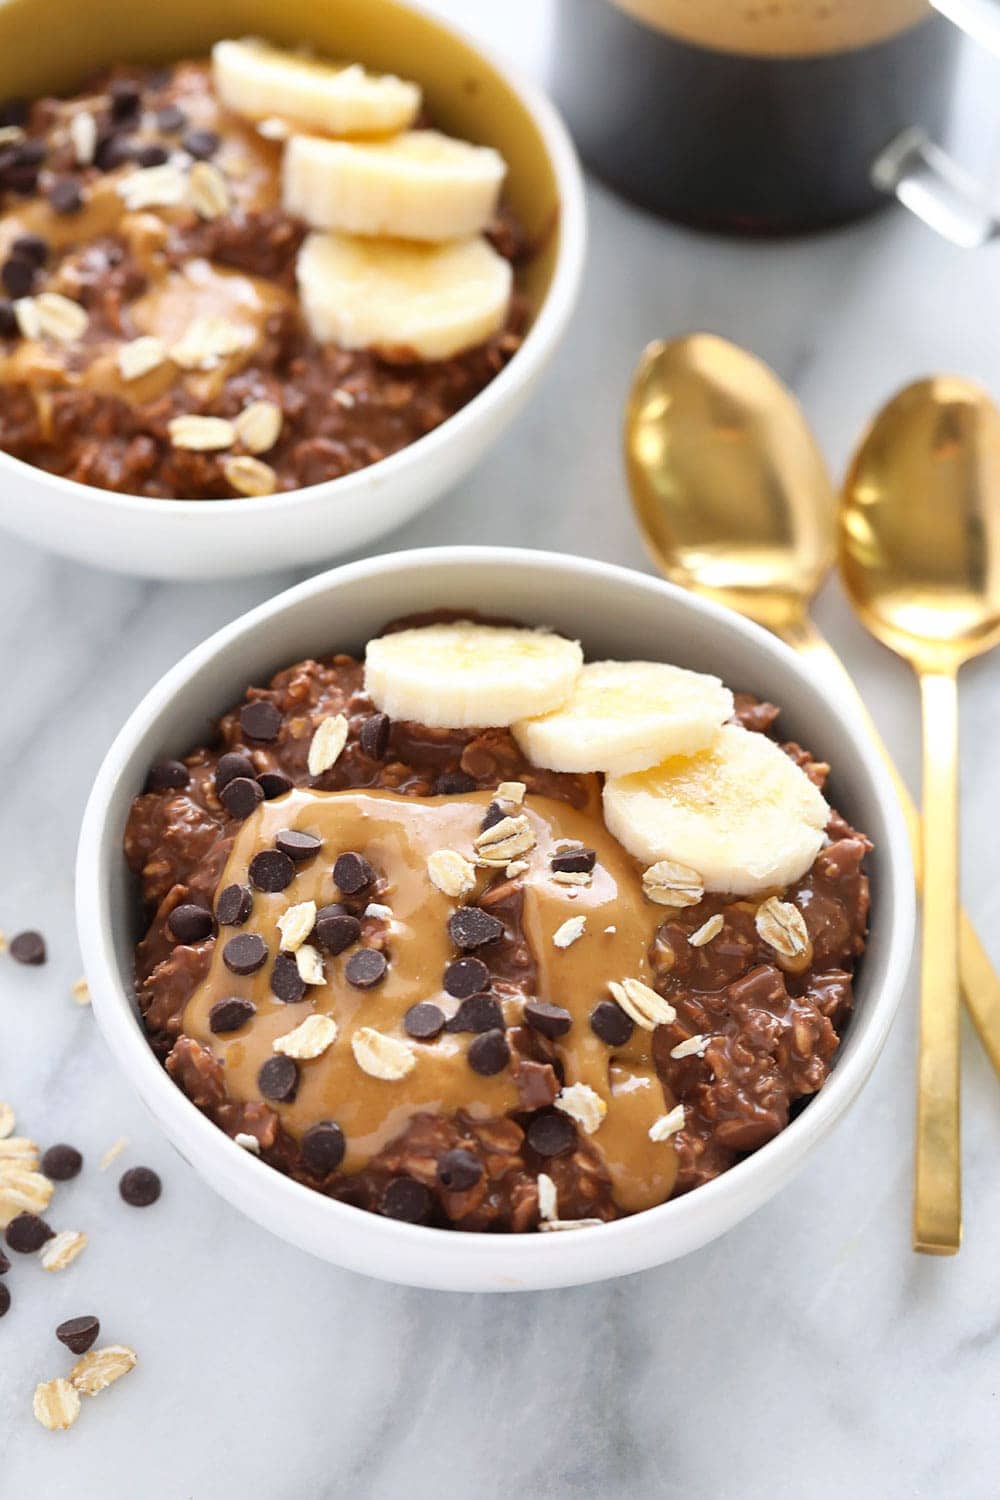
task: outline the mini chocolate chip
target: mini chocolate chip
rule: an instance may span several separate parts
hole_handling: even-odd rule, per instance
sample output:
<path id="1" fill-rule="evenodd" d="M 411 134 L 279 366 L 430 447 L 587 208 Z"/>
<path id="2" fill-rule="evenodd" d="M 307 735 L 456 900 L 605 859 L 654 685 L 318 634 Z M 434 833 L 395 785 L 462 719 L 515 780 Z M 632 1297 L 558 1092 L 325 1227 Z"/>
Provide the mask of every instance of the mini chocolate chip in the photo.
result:
<path id="1" fill-rule="evenodd" d="M 634 1029 L 634 1022 L 614 1000 L 603 1000 L 594 1007 L 589 1018 L 591 1029 L 598 1038 L 609 1046 L 616 1047 L 625 1045 L 631 1037 Z"/>
<path id="2" fill-rule="evenodd" d="M 16 256 L 10 256 L 0 268 L 0 280 L 12 298 L 17 299 L 28 296 L 32 290 L 36 273 L 34 265 L 27 260 Z"/>
<path id="3" fill-rule="evenodd" d="M 49 243 L 43 236 L 31 233 L 18 236 L 11 244 L 10 253 L 15 256 L 26 260 L 32 265 L 40 268 L 46 263 L 49 253 Z"/>
<path id="4" fill-rule="evenodd" d="M 220 793 L 220 800 L 229 815 L 241 821 L 246 820 L 264 799 L 264 793 L 257 780 L 242 776 L 237 776 L 227 782 Z"/>
<path id="5" fill-rule="evenodd" d="M 192 903 L 185 903 L 174 908 L 167 919 L 167 926 L 172 936 L 181 944 L 193 944 L 202 941 L 211 935 L 214 929 L 214 923 L 211 911 Z"/>
<path id="6" fill-rule="evenodd" d="M 305 861 L 313 857 L 322 847 L 322 840 L 315 835 L 295 830 L 280 830 L 275 839 L 276 847 L 291 858 L 295 862 Z"/>
<path id="7" fill-rule="evenodd" d="M 1 1248 L 0 1250 L 0 1276 L 6 1274 L 11 1268 L 11 1261 Z"/>
<path id="8" fill-rule="evenodd" d="M 505 818 L 507 814 L 501 806 L 495 802 L 491 802 L 487 808 L 481 824 L 481 831 L 484 832 L 497 824 Z"/>
<path id="9" fill-rule="evenodd" d="M 391 727 L 391 722 L 387 714 L 379 712 L 370 716 L 363 721 L 359 733 L 360 748 L 365 755 L 374 760 L 383 760 L 387 750 Z"/>
<path id="10" fill-rule="evenodd" d="M 9 1247 L 17 1253 L 28 1254 L 36 1252 L 43 1245 L 53 1238 L 55 1233 L 43 1219 L 33 1213 L 23 1212 L 11 1219 L 6 1229 L 6 1240 Z"/>
<path id="11" fill-rule="evenodd" d="M 282 773 L 272 771 L 259 774 L 258 781 L 264 793 L 265 799 L 270 800 L 286 793 L 292 789 L 293 785 L 292 781 Z"/>
<path id="12" fill-rule="evenodd" d="M 67 1181 L 76 1177 L 82 1169 L 83 1157 L 79 1150 L 68 1144 L 58 1143 L 47 1149 L 42 1158 L 41 1169 L 44 1175 L 54 1181 Z"/>
<path id="13" fill-rule="evenodd" d="M 63 1321 L 55 1330 L 57 1338 L 75 1355 L 81 1355 L 91 1348 L 99 1335 L 100 1325 L 97 1316 L 85 1315 Z"/>
<path id="14" fill-rule="evenodd" d="M 122 1198 L 128 1205 L 136 1207 L 146 1207 L 156 1202 L 161 1195 L 162 1187 L 160 1177 L 154 1170 L 141 1165 L 128 1169 L 119 1180 L 119 1191 Z"/>
<path id="15" fill-rule="evenodd" d="M 220 893 L 216 905 L 216 918 L 221 925 L 232 926 L 240 926 L 247 920 L 252 910 L 253 896 L 249 888 L 236 884 L 230 884 Z"/>
<path id="16" fill-rule="evenodd" d="M 370 988 L 379 983 L 385 976 L 388 966 L 386 958 L 382 952 L 373 948 L 361 948 L 352 954 L 346 962 L 344 970 L 345 978 L 355 987 L 365 989 Z"/>
<path id="17" fill-rule="evenodd" d="M 391 1180 L 385 1188 L 380 1205 L 382 1214 L 398 1221 L 416 1224 L 424 1222 L 430 1215 L 433 1202 L 430 1192 L 424 1185 L 409 1177 L 401 1176 Z"/>
<path id="18" fill-rule="evenodd" d="M 470 1067 L 480 1076 L 492 1076 L 502 1071 L 510 1062 L 510 1049 L 503 1031 L 495 1028 L 478 1035 L 470 1045 L 467 1056 Z"/>
<path id="19" fill-rule="evenodd" d="M 137 84 L 128 80 L 115 80 L 109 89 L 111 107 L 110 113 L 113 120 L 120 121 L 130 118 L 138 112 L 141 99 L 141 90 Z"/>
<path id="20" fill-rule="evenodd" d="M 209 1027 L 214 1034 L 225 1034 L 238 1030 L 256 1014 L 256 1007 L 252 1001 L 243 997 L 234 996 L 217 1001 L 209 1010 Z"/>
<path id="21" fill-rule="evenodd" d="M 449 934 L 457 947 L 464 950 L 471 950 L 497 940 L 503 933 L 503 925 L 495 916 L 477 907 L 458 907 L 448 920 Z"/>
<path id="22" fill-rule="evenodd" d="M 335 883 L 342 892 L 349 895 L 354 895 L 372 883 L 375 878 L 375 873 L 370 864 L 359 853 L 348 851 L 338 856 L 333 869 L 333 878 Z"/>
<path id="23" fill-rule="evenodd" d="M 535 1116 L 527 1128 L 527 1143 L 537 1154 L 546 1157 L 560 1156 L 573 1149 L 576 1143 L 576 1130 L 570 1118 L 562 1112 L 552 1110 Z"/>
<path id="24" fill-rule="evenodd" d="M 11 1294 L 8 1286 L 4 1283 L 0 1282 L 0 1317 L 4 1317 L 11 1305 Z"/>
<path id="25" fill-rule="evenodd" d="M 18 164 L 24 166 L 39 166 L 47 157 L 49 153 L 49 148 L 45 139 L 33 138 L 19 144 L 15 150 L 16 159 Z"/>
<path id="26" fill-rule="evenodd" d="M 497 1029 L 502 1029 L 504 1024 L 503 1011 L 496 998 L 488 994 L 476 994 L 463 1001 L 455 1015 L 447 1024 L 447 1030 L 451 1033 L 471 1032 L 484 1033 Z"/>
<path id="27" fill-rule="evenodd" d="M 288 855 L 276 849 L 262 851 L 255 855 L 249 864 L 249 875 L 252 885 L 263 892 L 274 893 L 285 890 L 295 877 L 295 866 Z"/>
<path id="28" fill-rule="evenodd" d="M 99 137 L 95 152 L 95 164 L 101 171 L 110 172 L 131 159 L 133 147 L 131 142 L 124 136 L 114 131 L 105 131 Z"/>
<path id="29" fill-rule="evenodd" d="M 133 159 L 141 168 L 148 168 L 165 164 L 169 158 L 169 151 L 162 145 L 158 143 L 149 143 L 138 146 L 132 153 Z"/>
<path id="30" fill-rule="evenodd" d="M 47 956 L 45 940 L 38 931 L 28 930 L 15 935 L 11 940 L 9 950 L 11 957 L 20 964 L 35 966 L 44 964 Z"/>
<path id="31" fill-rule="evenodd" d="M 529 1027 L 550 1038 L 556 1038 L 564 1035 L 570 1030 L 572 1023 L 572 1015 L 566 1008 L 553 1004 L 530 999 L 524 1006 L 523 1011 L 524 1020 Z"/>
<path id="32" fill-rule="evenodd" d="M 188 121 L 185 113 L 175 105 L 169 104 L 156 111 L 156 120 L 158 129 L 169 134 L 175 133 L 183 129 Z"/>
<path id="33" fill-rule="evenodd" d="M 276 705 L 268 700 L 255 700 L 243 706 L 240 711 L 240 724 L 244 733 L 248 738 L 261 742 L 270 742 L 276 739 L 283 721 L 283 715 Z"/>
<path id="34" fill-rule="evenodd" d="M 49 188 L 46 196 L 53 211 L 60 215 L 72 215 L 82 208 L 84 200 L 80 187 L 72 178 L 64 177 L 56 180 Z M 151 165 L 154 163 L 142 162 L 142 165 Z M 166 152 L 161 159 L 166 160 Z"/>
<path id="35" fill-rule="evenodd" d="M 438 777 L 434 789 L 436 795 L 456 795 L 470 792 L 475 790 L 477 785 L 475 778 L 460 770 L 443 773 Z"/>
<path id="36" fill-rule="evenodd" d="M 19 336 L 20 330 L 12 301 L 3 297 L 0 301 L 0 338 L 15 338 Z"/>
<path id="37" fill-rule="evenodd" d="M 485 963 L 474 957 L 465 957 L 449 963 L 444 972 L 443 985 L 446 992 L 455 998 L 464 999 L 489 989 L 491 980 L 490 972 Z"/>
<path id="38" fill-rule="evenodd" d="M 275 959 L 271 975 L 271 989 L 276 998 L 286 1004 L 297 1004 L 304 999 L 307 991 L 306 981 L 300 975 L 295 957 L 290 953 L 279 953 Z"/>
<path id="39" fill-rule="evenodd" d="M 337 1169 L 343 1160 L 346 1147 L 344 1134 L 340 1126 L 332 1121 L 321 1121 L 307 1130 L 301 1138 L 301 1150 L 303 1161 L 310 1170 L 324 1175 Z"/>
<path id="40" fill-rule="evenodd" d="M 360 921 L 337 903 L 319 908 L 314 933 L 317 941 L 329 954 L 336 955 L 344 951 L 360 939 L 361 931 Z"/>
<path id="41" fill-rule="evenodd" d="M 214 775 L 215 792 L 220 793 L 229 782 L 239 777 L 253 779 L 257 776 L 255 768 L 247 756 L 237 752 L 227 752 L 221 756 L 217 764 Z"/>
<path id="42" fill-rule="evenodd" d="M 185 764 L 178 760 L 164 760 L 154 765 L 149 771 L 145 786 L 147 793 L 169 789 L 182 789 L 188 786 L 190 779 L 190 774 Z"/>
<path id="43" fill-rule="evenodd" d="M 432 1040 L 438 1036 L 444 1027 L 446 1019 L 444 1012 L 435 1004 L 424 1001 L 411 1006 L 406 1012 L 403 1018 L 404 1030 L 415 1039 L 427 1041 Z"/>
<path id="44" fill-rule="evenodd" d="M 225 966 L 238 975 L 249 975 L 260 969 L 266 961 L 268 950 L 263 938 L 255 933 L 244 933 L 231 938 L 224 946 L 222 955 Z"/>
<path id="45" fill-rule="evenodd" d="M 21 97 L 15 97 L 4 100 L 0 105 L 0 126 L 15 126 L 24 128 L 29 124 L 30 106 L 28 99 Z"/>
<path id="46" fill-rule="evenodd" d="M 462 1192 L 472 1188 L 482 1177 L 484 1169 L 480 1159 L 470 1151 L 460 1148 L 455 1148 L 447 1152 L 439 1159 L 437 1167 L 437 1177 L 442 1186 L 449 1191 Z"/>
<path id="47" fill-rule="evenodd" d="M 276 1054 L 266 1060 L 258 1072 L 257 1083 L 263 1097 L 274 1102 L 292 1102 L 296 1096 L 299 1079 L 299 1070 L 295 1060 L 282 1054 Z"/>
<path id="48" fill-rule="evenodd" d="M 554 854 L 550 860 L 550 864 L 553 871 L 587 873 L 593 871 L 596 861 L 596 851 L 589 848 L 571 848 Z"/>
<path id="49" fill-rule="evenodd" d="M 192 156 L 201 160 L 208 159 L 216 153 L 221 143 L 219 135 L 209 129 L 199 128 L 188 131 L 182 138 L 182 147 Z"/>

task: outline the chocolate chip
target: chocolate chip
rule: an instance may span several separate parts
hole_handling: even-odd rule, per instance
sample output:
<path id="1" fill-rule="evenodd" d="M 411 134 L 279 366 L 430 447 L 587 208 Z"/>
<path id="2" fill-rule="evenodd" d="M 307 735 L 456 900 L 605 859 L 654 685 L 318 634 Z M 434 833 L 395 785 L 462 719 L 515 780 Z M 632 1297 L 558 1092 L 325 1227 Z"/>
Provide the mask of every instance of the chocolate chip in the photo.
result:
<path id="1" fill-rule="evenodd" d="M 552 855 L 550 862 L 553 871 L 587 873 L 593 871 L 596 861 L 596 851 L 588 848 L 571 848 Z"/>
<path id="2" fill-rule="evenodd" d="M 276 847 L 295 862 L 305 861 L 313 857 L 322 847 L 322 840 L 315 835 L 295 830 L 281 830 L 275 838 Z"/>
<path id="3" fill-rule="evenodd" d="M 6 1229 L 6 1241 L 10 1248 L 18 1253 L 28 1254 L 36 1252 L 43 1245 L 53 1238 L 55 1233 L 45 1221 L 35 1214 L 23 1212 L 11 1219 Z"/>
<path id="4" fill-rule="evenodd" d="M 437 1167 L 437 1179 L 446 1190 L 458 1192 L 466 1191 L 474 1186 L 483 1175 L 483 1166 L 478 1157 L 471 1152 L 460 1148 L 456 1148 L 447 1152 L 439 1159 Z"/>
<path id="5" fill-rule="evenodd" d="M 54 1181 L 67 1181 L 76 1177 L 82 1169 L 83 1159 L 81 1152 L 67 1143 L 58 1143 L 47 1149 L 42 1158 L 41 1169 L 44 1175 Z"/>
<path id="6" fill-rule="evenodd" d="M 34 138 L 19 144 L 16 148 L 15 153 L 18 164 L 30 166 L 39 166 L 48 157 L 49 147 L 44 139 Z"/>
<path id="7" fill-rule="evenodd" d="M 510 1049 L 503 1031 L 495 1028 L 477 1036 L 468 1049 L 468 1062 L 473 1071 L 482 1076 L 492 1076 L 502 1071 L 510 1062 Z"/>
<path id="8" fill-rule="evenodd" d="M 484 1033 L 503 1028 L 504 1021 L 502 1008 L 496 998 L 488 994 L 477 994 L 463 1001 L 455 1015 L 447 1024 L 447 1030 L 452 1033 L 470 1032 Z"/>
<path id="9" fill-rule="evenodd" d="M 375 873 L 370 864 L 359 853 L 348 851 L 338 856 L 333 869 L 334 882 L 343 893 L 350 895 L 356 894 L 374 881 Z"/>
<path id="10" fill-rule="evenodd" d="M 110 172 L 131 159 L 133 147 L 131 142 L 124 136 L 114 131 L 105 131 L 99 137 L 95 151 L 95 163 L 101 171 Z"/>
<path id="11" fill-rule="evenodd" d="M 246 998 L 234 996 L 217 1001 L 209 1010 L 209 1027 L 214 1034 L 225 1034 L 238 1030 L 256 1014 L 256 1008 L 253 1002 Z"/>
<path id="12" fill-rule="evenodd" d="M 457 947 L 464 950 L 471 950 L 497 940 L 503 933 L 503 925 L 495 916 L 477 907 L 459 907 L 450 917 L 448 921 L 449 934 Z"/>
<path id="13" fill-rule="evenodd" d="M 27 260 L 16 256 L 10 256 L 0 268 L 0 280 L 12 298 L 17 299 L 30 295 L 36 274 L 34 265 Z"/>
<path id="14" fill-rule="evenodd" d="M 8 1286 L 4 1283 L 0 1282 L 0 1317 L 4 1317 L 11 1305 L 11 1294 Z"/>
<path id="15" fill-rule="evenodd" d="M 100 1325 L 97 1316 L 85 1315 L 63 1321 L 55 1330 L 57 1338 L 75 1355 L 81 1355 L 91 1348 L 99 1335 Z"/>
<path id="16" fill-rule="evenodd" d="M 220 793 L 220 800 L 229 815 L 241 821 L 247 819 L 264 799 L 264 793 L 257 780 L 242 776 L 237 776 L 227 782 Z"/>
<path id="17" fill-rule="evenodd" d="M 216 905 L 216 916 L 219 924 L 229 926 L 240 926 L 247 920 L 252 910 L 253 896 L 249 888 L 236 884 L 230 884 L 220 893 Z"/>
<path id="18" fill-rule="evenodd" d="M 255 933 L 245 933 L 231 938 L 224 946 L 222 955 L 225 966 L 238 975 L 249 975 L 260 969 L 266 960 L 268 952 L 266 944 L 261 936 Z"/>
<path id="19" fill-rule="evenodd" d="M 295 1060 L 282 1054 L 276 1054 L 266 1060 L 259 1071 L 257 1079 L 258 1087 L 263 1097 L 274 1102 L 292 1102 L 296 1096 L 299 1079 L 299 1070 Z"/>
<path id="20" fill-rule="evenodd" d="M 346 962 L 344 970 L 345 978 L 355 987 L 365 989 L 370 988 L 379 983 L 385 976 L 388 966 L 386 958 L 382 952 L 373 948 L 361 948 L 351 955 Z"/>
<path id="21" fill-rule="evenodd" d="M 490 972 L 485 963 L 474 957 L 465 957 L 449 963 L 444 972 L 443 985 L 446 992 L 455 998 L 464 999 L 482 992 L 489 988 L 491 980 Z"/>
<path id="22" fill-rule="evenodd" d="M 435 793 L 439 795 L 456 795 L 470 792 L 476 789 L 477 784 L 474 778 L 460 770 L 443 773 L 437 780 L 434 789 Z"/>
<path id="23" fill-rule="evenodd" d="M 79 211 L 83 205 L 83 195 L 79 186 L 72 178 L 64 177 L 56 180 L 49 188 L 46 196 L 53 211 L 60 215 L 70 215 Z M 143 166 L 153 164 L 143 162 Z M 162 159 L 166 159 L 165 152 Z"/>
<path id="24" fill-rule="evenodd" d="M 556 1038 L 564 1035 L 570 1030 L 572 1023 L 572 1015 L 566 1008 L 553 1004 L 530 999 L 523 1007 L 524 1022 L 533 1029 L 550 1038 Z"/>
<path id="25" fill-rule="evenodd" d="M 374 760 L 382 760 L 387 751 L 391 727 L 391 722 L 387 714 L 379 712 L 366 718 L 360 727 L 359 736 L 360 748 L 365 755 Z"/>
<path id="26" fill-rule="evenodd" d="M 133 160 L 142 168 L 148 168 L 165 164 L 169 158 L 169 151 L 159 143 L 149 143 L 138 146 L 132 153 Z"/>
<path id="27" fill-rule="evenodd" d="M 429 1217 L 433 1203 L 432 1195 L 424 1185 L 409 1177 L 396 1177 L 388 1183 L 383 1194 L 380 1207 L 383 1214 L 398 1221 L 415 1224 L 424 1222 Z"/>
<path id="28" fill-rule="evenodd" d="M 188 131 L 182 138 L 182 146 L 190 155 L 200 160 L 208 159 L 216 153 L 221 143 L 219 135 L 210 130 L 201 128 Z"/>
<path id="29" fill-rule="evenodd" d="M 346 1145 L 343 1131 L 339 1125 L 332 1121 L 322 1121 L 311 1127 L 303 1134 L 301 1141 L 301 1150 L 303 1161 L 311 1171 L 324 1175 L 335 1170 L 342 1162 L 345 1152 Z"/>
<path id="30" fill-rule="evenodd" d="M 249 875 L 252 885 L 264 892 L 275 893 L 286 889 L 295 877 L 295 869 L 292 860 L 279 849 L 260 851 L 250 862 Z"/>
<path id="31" fill-rule="evenodd" d="M 274 703 L 268 700 L 255 700 L 243 706 L 240 711 L 240 725 L 247 738 L 262 742 L 271 742 L 277 738 L 283 719 L 282 713 Z"/>
<path id="32" fill-rule="evenodd" d="M 15 935 L 11 940 L 9 950 L 12 959 L 22 964 L 36 966 L 44 964 L 46 960 L 46 945 L 43 937 L 38 931 L 28 930 Z"/>
<path id="33" fill-rule="evenodd" d="M 0 338 L 15 338 L 19 336 L 20 330 L 12 302 L 5 298 L 0 300 Z"/>
<path id="34" fill-rule="evenodd" d="M 136 1207 L 146 1207 L 156 1202 L 161 1195 L 162 1187 L 159 1175 L 153 1170 L 144 1166 L 137 1166 L 126 1171 L 119 1180 L 119 1191 L 122 1198 L 128 1205 Z"/>
<path id="35" fill-rule="evenodd" d="M 109 88 L 111 118 L 116 121 L 126 120 L 138 113 L 141 99 L 141 90 L 136 83 L 126 80 L 115 80 Z"/>
<path id="36" fill-rule="evenodd" d="M 276 998 L 285 1004 L 296 1004 L 304 999 L 307 991 L 307 984 L 300 975 L 295 957 L 289 953 L 279 953 L 275 959 L 271 975 L 271 989 Z"/>
<path id="37" fill-rule="evenodd" d="M 293 784 L 290 778 L 279 772 L 264 772 L 258 777 L 258 781 L 264 793 L 265 799 L 270 800 L 286 793 L 292 789 Z"/>
<path id="38" fill-rule="evenodd" d="M 13 256 L 26 260 L 38 269 L 46 263 L 49 253 L 49 243 L 43 236 L 31 233 L 18 236 L 11 244 L 10 252 Z"/>
<path id="39" fill-rule="evenodd" d="M 187 115 L 175 105 L 169 104 L 158 110 L 156 114 L 156 121 L 158 129 L 167 134 L 176 133 L 184 128 L 187 122 Z"/>
<path id="40" fill-rule="evenodd" d="M 155 764 L 149 771 L 145 786 L 147 793 L 169 789 L 173 790 L 186 788 L 190 781 L 190 774 L 185 764 L 181 761 L 168 759 Z"/>
<path id="41" fill-rule="evenodd" d="M 576 1143 L 576 1130 L 569 1117 L 561 1112 L 553 1110 L 537 1115 L 530 1123 L 526 1131 L 528 1145 L 540 1156 L 551 1157 L 562 1155 L 573 1149 Z"/>
<path id="42" fill-rule="evenodd" d="M 444 1027 L 446 1019 L 444 1012 L 436 1005 L 431 1002 L 419 1002 L 408 1009 L 403 1018 L 403 1024 L 407 1034 L 416 1039 L 426 1041 L 432 1040 L 439 1035 Z"/>
<path id="43" fill-rule="evenodd" d="M 174 908 L 167 919 L 167 926 L 172 936 L 181 944 L 194 944 L 204 940 L 212 934 L 214 927 L 212 913 L 205 908 L 191 903 L 185 903 Z"/>
<path id="44" fill-rule="evenodd" d="M 217 793 L 221 793 L 222 789 L 232 780 L 239 777 L 254 779 L 256 775 L 256 770 L 249 758 L 237 752 L 227 752 L 221 756 L 217 764 L 214 775 L 214 784 Z"/>
<path id="45" fill-rule="evenodd" d="M 27 98 L 18 97 L 5 100 L 0 104 L 0 126 L 16 126 L 24 129 L 29 124 L 30 106 Z"/>
<path id="46" fill-rule="evenodd" d="M 361 927 L 359 920 L 340 905 L 335 903 L 319 909 L 314 932 L 316 940 L 329 954 L 336 955 L 344 951 L 360 939 Z"/>
<path id="47" fill-rule="evenodd" d="M 503 808 L 497 802 L 491 802 L 487 808 L 481 824 L 481 831 L 484 832 L 497 824 L 504 819 L 507 815 Z"/>
<path id="48" fill-rule="evenodd" d="M 609 1046 L 616 1047 L 625 1045 L 631 1037 L 634 1029 L 634 1023 L 622 1008 L 613 1000 L 605 1000 L 598 1003 L 592 1011 L 589 1018 L 591 1029 L 598 1038 Z"/>
<path id="49" fill-rule="evenodd" d="M 8 1256 L 0 1248 L 0 1276 L 6 1274 L 11 1268 L 11 1262 Z"/>

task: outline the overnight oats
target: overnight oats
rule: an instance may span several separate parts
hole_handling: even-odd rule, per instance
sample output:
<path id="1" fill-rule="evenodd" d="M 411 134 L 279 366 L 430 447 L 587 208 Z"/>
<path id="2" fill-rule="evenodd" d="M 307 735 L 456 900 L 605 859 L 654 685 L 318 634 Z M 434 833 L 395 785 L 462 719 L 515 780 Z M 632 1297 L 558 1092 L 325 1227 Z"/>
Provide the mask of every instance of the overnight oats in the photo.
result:
<path id="1" fill-rule="evenodd" d="M 501 202 L 506 165 L 496 150 L 445 136 L 424 115 L 420 89 L 413 83 L 245 40 L 218 43 L 210 59 L 181 62 L 164 69 L 121 67 L 95 78 L 72 97 L 0 104 L 0 449 L 35 466 L 89 485 L 149 497 L 204 499 L 263 495 L 316 484 L 363 468 L 411 444 L 463 407 L 503 368 L 521 344 L 527 309 L 514 284 L 514 263 L 528 254 L 522 233 Z"/>
<path id="2" fill-rule="evenodd" d="M 135 955 L 138 1001 L 150 1043 L 176 1083 L 238 1146 L 330 1197 L 403 1221 L 468 1230 L 546 1231 L 614 1220 L 698 1187 L 774 1137 L 824 1082 L 852 1008 L 852 978 L 868 929 L 867 840 L 823 799 L 827 765 L 773 735 L 778 708 L 729 691 L 717 678 L 654 662 L 585 662 L 578 644 L 546 631 L 441 616 L 404 622 L 368 643 L 364 662 L 342 654 L 290 666 L 221 717 L 213 744 L 153 766 L 128 820 L 124 849 L 145 901 L 146 930 Z"/>

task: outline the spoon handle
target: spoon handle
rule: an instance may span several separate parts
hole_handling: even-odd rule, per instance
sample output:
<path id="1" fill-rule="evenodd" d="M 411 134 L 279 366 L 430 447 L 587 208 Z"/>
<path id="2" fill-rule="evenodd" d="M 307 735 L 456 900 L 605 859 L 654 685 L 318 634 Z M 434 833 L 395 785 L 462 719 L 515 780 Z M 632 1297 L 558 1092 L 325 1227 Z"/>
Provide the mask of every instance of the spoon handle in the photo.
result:
<path id="1" fill-rule="evenodd" d="M 808 617 L 804 616 L 779 631 L 784 640 L 802 654 L 814 660 L 818 668 L 834 679 L 840 694 L 851 698 L 853 708 L 864 723 L 891 776 L 909 831 L 918 888 L 922 889 L 923 835 L 919 812 L 855 684 L 833 648 Z M 959 913 L 959 969 L 964 1000 L 981 1042 L 996 1072 L 1000 1075 L 1000 980 L 965 910 Z"/>

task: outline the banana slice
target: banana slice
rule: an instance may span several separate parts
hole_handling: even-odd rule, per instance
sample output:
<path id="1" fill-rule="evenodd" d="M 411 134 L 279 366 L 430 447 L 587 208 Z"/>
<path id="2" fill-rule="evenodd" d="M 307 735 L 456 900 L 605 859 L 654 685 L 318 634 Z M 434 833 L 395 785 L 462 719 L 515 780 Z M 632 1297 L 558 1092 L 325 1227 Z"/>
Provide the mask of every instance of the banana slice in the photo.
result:
<path id="1" fill-rule="evenodd" d="M 580 644 L 543 630 L 498 627 L 460 621 L 404 630 L 368 642 L 365 666 L 365 689 L 378 708 L 394 719 L 410 720 L 438 728 L 504 727 L 523 717 L 557 706 L 569 695 L 583 663 Z"/>
<path id="2" fill-rule="evenodd" d="M 603 814 L 609 831 L 631 854 L 649 864 L 666 859 L 686 865 L 701 874 L 706 890 L 737 895 L 754 895 L 791 885 L 808 870 L 824 842 L 824 829 L 831 813 L 825 799 L 801 769 L 774 742 L 762 735 L 728 723 L 722 727 L 709 747 L 690 757 L 673 757 L 651 770 L 605 781 Z"/>
<path id="3" fill-rule="evenodd" d="M 335 229 L 363 235 L 379 235 L 434 242 L 465 238 L 480 233 L 494 216 L 506 169 L 504 160 L 493 148 L 472 145 L 431 130 L 414 130 L 381 142 L 347 142 L 297 134 L 287 144 L 282 169 L 284 207 L 315 229 Z"/>
<path id="4" fill-rule="evenodd" d="M 417 85 L 390 75 L 370 75 L 359 65 L 339 65 L 274 48 L 258 39 L 219 41 L 212 50 L 213 81 L 216 94 L 226 108 L 254 120 L 276 117 L 344 136 L 383 135 L 406 129 L 416 117 L 421 105 L 421 92 Z"/>
<path id="5" fill-rule="evenodd" d="M 307 237 L 298 255 L 297 276 L 302 307 L 314 337 L 321 342 L 334 342 L 348 349 L 371 348 L 431 361 L 442 360 L 483 342 L 504 325 L 512 286 L 511 266 L 483 239 L 469 239 L 438 246 L 406 241 L 314 233 Z"/>
<path id="6" fill-rule="evenodd" d="M 562 772 L 603 772 L 617 776 L 655 766 L 671 755 L 694 753 L 708 744 L 733 711 L 733 696 L 718 678 L 659 663 L 606 661 L 585 665 L 567 702 L 553 713 L 513 725 L 513 732 L 522 751 L 534 765 Z"/>

